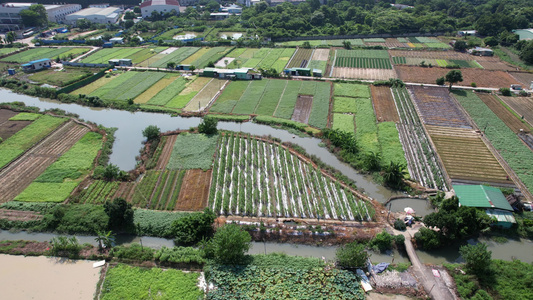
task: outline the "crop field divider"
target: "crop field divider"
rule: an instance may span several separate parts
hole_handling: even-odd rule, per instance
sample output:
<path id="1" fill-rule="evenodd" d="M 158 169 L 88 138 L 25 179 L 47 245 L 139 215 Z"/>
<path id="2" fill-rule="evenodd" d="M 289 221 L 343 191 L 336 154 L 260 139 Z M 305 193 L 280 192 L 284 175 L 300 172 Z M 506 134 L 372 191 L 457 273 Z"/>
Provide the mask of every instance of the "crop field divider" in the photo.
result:
<path id="1" fill-rule="evenodd" d="M 229 80 L 227 80 L 224 84 L 219 90 L 212 98 L 208 103 L 205 108 L 201 109 L 204 110 L 208 110 L 211 106 L 222 93 L 229 83 Z M 207 87 L 207 84 L 206 85 Z M 205 86 L 204 87 L 205 89 Z M 192 102 L 192 99 L 191 100 Z"/>
<path id="2" fill-rule="evenodd" d="M 211 79 L 208 83 L 204 85 L 200 91 L 198 91 L 198 93 L 188 102 L 187 103 L 184 107 L 186 107 L 189 103 L 193 102 L 196 97 L 211 83 L 214 79 L 215 78 Z"/>
<path id="3" fill-rule="evenodd" d="M 287 63 L 286 66 L 289 66 L 294 58 L 299 49 L 299 47 L 297 47 L 293 54 Z"/>

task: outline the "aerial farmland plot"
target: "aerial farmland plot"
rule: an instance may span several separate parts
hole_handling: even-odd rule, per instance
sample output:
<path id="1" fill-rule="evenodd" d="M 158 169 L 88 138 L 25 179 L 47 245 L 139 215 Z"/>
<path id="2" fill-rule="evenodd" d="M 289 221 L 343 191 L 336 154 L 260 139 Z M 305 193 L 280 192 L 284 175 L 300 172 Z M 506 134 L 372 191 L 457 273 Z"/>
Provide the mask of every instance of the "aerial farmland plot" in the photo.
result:
<path id="1" fill-rule="evenodd" d="M 375 80 L 383 80 L 391 78 L 397 78 L 391 64 L 388 52 L 385 50 L 335 50 L 335 62 L 330 75 L 331 77 L 364 79 Z"/>
<path id="2" fill-rule="evenodd" d="M 164 105 L 167 107 L 180 109 L 185 107 L 213 78 L 201 77 L 186 77 L 186 87 L 183 89 L 169 101 Z M 172 90 L 168 91 L 172 93 Z M 174 90 L 175 93 L 178 90 Z"/>
<path id="3" fill-rule="evenodd" d="M 225 56 L 229 49 L 228 47 L 216 47 L 212 48 L 202 48 L 196 52 L 180 62 L 180 64 L 188 64 L 193 65 L 197 68 L 202 68 L 206 67 L 209 62 L 215 63 L 223 57 Z"/>
<path id="4" fill-rule="evenodd" d="M 302 160 L 280 145 L 269 143 L 247 136 L 232 134 L 225 134 L 219 141 L 213 172 L 212 184 L 209 200 L 209 205 L 216 213 L 257 216 L 278 216 L 311 218 L 316 217 L 331 219 L 362 220 L 366 221 L 372 218 L 374 212 L 366 202 L 359 199 L 348 189 L 333 181 L 307 162 Z"/>
<path id="5" fill-rule="evenodd" d="M 399 118 L 392 94 L 390 88 L 386 86 L 377 86 L 371 85 L 371 90 L 372 94 L 373 106 L 376 114 L 377 122 L 384 122 L 388 121 L 395 122 L 399 122 Z"/>
<path id="6" fill-rule="evenodd" d="M 506 72 L 502 71 L 493 71 L 475 68 L 468 68 L 466 69 L 461 69 L 463 77 L 463 81 L 457 83 L 457 85 L 466 86 L 471 86 L 472 83 L 476 83 L 478 87 L 490 87 L 497 88 L 509 86 L 512 84 L 518 84 L 520 83 Z M 435 84 L 435 80 L 440 77 L 444 77 L 450 70 L 445 68 L 431 68 L 397 65 L 395 69 L 400 79 L 405 82 L 409 82 Z"/>
<path id="7" fill-rule="evenodd" d="M 156 55 L 155 48 L 153 52 L 146 48 L 126 48 L 118 47 L 116 48 L 109 48 L 101 49 L 84 58 L 79 62 L 84 63 L 94 63 L 107 64 L 110 59 L 131 59 L 134 64 L 138 63 L 142 61 L 145 55 Z M 159 47 L 158 51 L 164 50 L 164 48 Z M 132 58 L 135 57 L 135 60 Z"/>
<path id="8" fill-rule="evenodd" d="M 276 79 L 262 79 L 264 80 L 247 82 L 241 81 L 236 81 L 230 82 L 212 107 L 211 111 L 215 112 L 239 114 L 255 114 L 302 121 L 307 119 L 309 125 L 319 128 L 324 128 L 327 123 L 329 108 L 330 91 L 331 87 L 329 83 L 310 81 L 292 81 Z M 299 97 L 304 95 L 309 97 Z"/>
<path id="9" fill-rule="evenodd" d="M 157 54 L 144 60 L 137 65 L 142 67 L 167 68 L 167 63 L 172 62 L 178 64 L 193 54 L 201 48 L 197 47 L 184 47 L 178 48 L 172 47 L 159 52 L 156 52 Z"/>
<path id="10" fill-rule="evenodd" d="M 526 121 L 533 127 L 533 97 L 511 97 L 499 96 L 500 100 L 501 99 L 520 116 L 523 116 Z"/>
<path id="11" fill-rule="evenodd" d="M 318 69 L 322 70 L 322 74 L 325 75 L 327 67 L 327 63 L 329 58 L 330 49 L 314 49 L 311 59 L 308 64 L 307 67 L 311 69 Z"/>
<path id="12" fill-rule="evenodd" d="M 225 80 L 215 79 L 211 79 L 191 100 L 183 109 L 185 111 L 202 111 L 210 104 L 213 99 L 221 90 L 227 83 L 229 81 Z"/>
<path id="13" fill-rule="evenodd" d="M 97 96 L 106 100 L 123 100 L 134 99 L 157 82 L 165 77 L 167 75 L 162 72 L 152 72 L 150 71 L 142 72 L 129 71 L 118 76 L 114 79 L 100 88 L 88 95 L 91 96 Z"/>
<path id="14" fill-rule="evenodd" d="M 270 48 L 252 49 L 248 49 L 243 52 L 237 48 L 237 52 L 233 54 L 230 53 L 230 56 L 236 56 L 232 63 L 227 66 L 230 68 L 242 67 L 247 68 L 257 68 L 269 69 L 274 68 L 278 72 L 282 72 L 295 51 L 295 49 L 289 48 Z"/>
<path id="15" fill-rule="evenodd" d="M 58 48 L 35 48 L 20 52 L 0 59 L 0 61 L 7 62 L 26 63 L 30 61 L 47 58 L 54 60 L 58 57 L 62 58 L 67 58 L 71 56 L 75 57 L 87 52 L 91 49 L 90 48 L 80 47 L 60 47 Z"/>
<path id="16" fill-rule="evenodd" d="M 290 63 L 287 66 L 287 68 L 303 68 L 307 67 L 310 61 L 311 57 L 313 53 L 313 49 L 298 48 L 298 49 L 295 53 L 291 59 Z"/>
<path id="17" fill-rule="evenodd" d="M 472 127 L 468 120 L 467 116 L 462 112 L 448 92 L 447 88 L 435 88 L 429 87 L 411 86 L 409 89 L 413 96 L 414 103 L 417 107 L 425 124 L 431 125 L 455 127 L 472 129 Z"/>

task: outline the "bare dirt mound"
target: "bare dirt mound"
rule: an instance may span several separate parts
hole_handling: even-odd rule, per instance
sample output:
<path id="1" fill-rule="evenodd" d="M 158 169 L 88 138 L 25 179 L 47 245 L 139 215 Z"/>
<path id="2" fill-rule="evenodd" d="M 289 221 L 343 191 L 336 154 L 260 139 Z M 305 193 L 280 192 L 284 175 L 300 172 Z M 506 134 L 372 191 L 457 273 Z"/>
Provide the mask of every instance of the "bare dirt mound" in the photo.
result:
<path id="1" fill-rule="evenodd" d="M 313 100 L 313 96 L 311 95 L 299 95 L 296 103 L 292 118 L 291 119 L 298 122 L 305 123 L 307 124 L 309 119 L 310 114 Z"/>
<path id="2" fill-rule="evenodd" d="M 210 181 L 212 170 L 205 171 L 198 169 L 187 170 L 184 178 L 175 210 L 186 211 L 198 211 L 202 210 L 206 207 L 209 193 Z"/>

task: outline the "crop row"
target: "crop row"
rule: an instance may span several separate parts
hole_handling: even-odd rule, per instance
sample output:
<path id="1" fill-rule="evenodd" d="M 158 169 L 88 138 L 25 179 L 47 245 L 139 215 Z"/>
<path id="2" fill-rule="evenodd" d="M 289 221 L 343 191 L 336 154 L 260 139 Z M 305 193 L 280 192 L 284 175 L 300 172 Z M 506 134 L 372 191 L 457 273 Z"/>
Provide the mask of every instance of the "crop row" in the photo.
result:
<path id="1" fill-rule="evenodd" d="M 501 155 L 517 175 L 529 191 L 533 191 L 533 176 L 530 171 L 533 170 L 533 153 L 517 136 L 478 96 L 471 92 L 461 91 L 454 91 L 455 96 L 459 102 L 465 109 L 479 127 L 485 126 L 484 133 L 494 147 Z"/>
<path id="2" fill-rule="evenodd" d="M 387 51 L 385 50 L 369 50 L 359 49 L 357 50 L 336 50 L 336 56 L 337 58 L 342 57 L 349 57 L 368 58 L 378 58 L 389 59 L 389 55 Z"/>
<path id="3" fill-rule="evenodd" d="M 209 205 L 216 213 L 255 216 L 275 216 L 336 219 L 347 220 L 370 220 L 373 216 L 372 209 L 368 208 L 366 203 L 357 199 L 350 191 L 343 188 L 339 184 L 322 175 L 321 171 L 302 161 L 281 146 L 238 135 L 227 134 L 220 141 L 217 161 L 214 165 L 212 183 L 209 201 Z"/>
<path id="4" fill-rule="evenodd" d="M 162 210 L 173 210 L 176 205 L 185 173 L 185 170 L 176 170 L 174 171 L 166 170 L 164 171 L 148 171 L 140 182 L 135 186 L 135 190 L 132 199 L 132 204 L 138 207 Z"/>
<path id="5" fill-rule="evenodd" d="M 88 188 L 81 192 L 79 196 L 74 199 L 76 203 L 89 204 L 101 204 L 108 200 L 109 200 L 113 197 L 119 186 L 119 182 L 110 182 L 101 180 L 97 180 L 91 184 Z"/>
<path id="6" fill-rule="evenodd" d="M 355 57 L 341 57 L 337 56 L 335 63 L 335 67 L 363 68 L 382 69 L 392 69 L 392 66 L 388 58 L 377 58 Z"/>
<path id="7" fill-rule="evenodd" d="M 77 56 L 88 51 L 90 48 L 79 48 L 64 47 L 60 48 L 35 48 L 31 49 L 8 56 L 4 58 L 0 59 L 0 61 L 9 62 L 26 63 L 30 61 L 47 58 L 51 59 L 55 59 L 58 57 L 62 58 L 71 55 Z"/>
<path id="8" fill-rule="evenodd" d="M 309 62 L 313 51 L 312 49 L 299 48 L 295 54 L 293 56 L 291 61 L 287 66 L 287 68 L 299 67 L 300 68 L 305 68 Z"/>
<path id="9" fill-rule="evenodd" d="M 401 141 L 407 160 L 409 172 L 412 178 L 418 181 L 423 185 L 427 187 L 442 189 L 446 190 L 446 182 L 444 178 L 443 172 L 438 164 L 436 154 L 429 141 L 429 139 L 417 114 L 413 103 L 410 98 L 409 94 L 405 88 L 393 88 L 392 91 L 396 106 L 398 110 L 401 122 L 397 125 Z"/>
<path id="10" fill-rule="evenodd" d="M 188 57 L 192 55 L 200 49 L 199 47 L 182 47 L 168 54 L 159 54 L 153 57 L 153 59 L 148 59 L 147 63 L 150 67 L 161 68 L 166 68 L 168 62 L 173 62 L 178 64 L 184 60 Z"/>

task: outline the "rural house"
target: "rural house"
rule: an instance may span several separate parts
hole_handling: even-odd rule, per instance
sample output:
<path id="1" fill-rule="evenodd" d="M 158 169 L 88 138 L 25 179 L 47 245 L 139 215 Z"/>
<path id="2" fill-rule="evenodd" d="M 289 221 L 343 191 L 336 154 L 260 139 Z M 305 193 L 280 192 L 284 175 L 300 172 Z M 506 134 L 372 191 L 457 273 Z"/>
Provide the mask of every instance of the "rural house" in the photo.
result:
<path id="1" fill-rule="evenodd" d="M 33 61 L 31 61 L 25 64 L 22 64 L 21 66 L 23 70 L 23 71 L 28 72 L 35 71 L 51 67 L 51 60 L 47 58 L 43 59 L 41 59 Z"/>
<path id="2" fill-rule="evenodd" d="M 262 75 L 255 70 L 250 68 L 232 69 L 205 68 L 201 73 L 202 76 L 209 77 L 213 77 L 223 79 L 230 79 L 251 80 L 258 80 L 262 79 Z"/>

